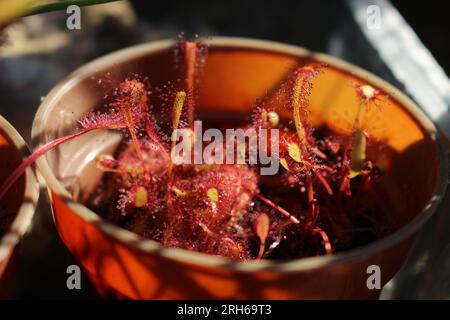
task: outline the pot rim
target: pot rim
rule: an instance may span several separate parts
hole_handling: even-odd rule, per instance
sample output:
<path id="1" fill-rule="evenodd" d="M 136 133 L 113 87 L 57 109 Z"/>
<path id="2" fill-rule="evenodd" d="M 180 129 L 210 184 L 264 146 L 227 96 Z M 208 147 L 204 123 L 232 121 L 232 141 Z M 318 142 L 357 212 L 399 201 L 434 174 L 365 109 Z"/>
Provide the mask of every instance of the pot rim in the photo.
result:
<path id="1" fill-rule="evenodd" d="M 38 181 L 32 167 L 28 167 L 25 172 L 25 184 L 24 197 L 22 202 L 11 225 L 5 234 L 0 239 L 0 263 L 5 259 L 7 259 L 12 250 L 19 242 L 22 237 L 28 229 L 37 206 L 40 191 Z M 0 127 L 18 150 L 21 158 L 23 161 L 30 153 L 29 149 L 21 135 L 17 131 L 7 120 L 0 115 Z"/>
<path id="2" fill-rule="evenodd" d="M 325 267 L 354 260 L 364 256 L 369 256 L 382 250 L 407 238 L 420 228 L 436 210 L 443 196 L 447 186 L 448 160 L 438 133 L 434 125 L 419 108 L 419 107 L 404 94 L 390 84 L 371 73 L 349 63 L 325 54 L 312 52 L 301 47 L 264 40 L 228 37 L 216 37 L 203 41 L 209 45 L 215 47 L 253 49 L 302 57 L 306 56 L 366 80 L 367 82 L 392 93 L 397 101 L 419 122 L 423 129 L 433 142 L 439 162 L 438 179 L 432 196 L 423 210 L 407 224 L 390 235 L 366 245 L 350 250 L 326 255 L 303 258 L 285 262 L 265 260 L 261 261 L 235 262 L 222 257 L 176 248 L 165 248 L 155 241 L 141 238 L 132 232 L 115 225 L 104 219 L 85 206 L 71 199 L 71 195 L 61 184 L 54 175 L 44 156 L 37 160 L 37 166 L 52 191 L 61 198 L 80 218 L 93 225 L 109 236 L 131 247 L 168 259 L 203 267 L 222 267 L 233 271 L 250 272 L 260 271 L 297 272 Z M 111 53 L 96 59 L 79 68 L 55 86 L 42 102 L 33 120 L 32 133 L 33 149 L 41 145 L 38 141 L 45 129 L 45 120 L 52 106 L 61 97 L 62 93 L 70 89 L 82 80 L 98 71 L 112 66 L 119 61 L 129 60 L 153 52 L 162 51 L 174 46 L 176 40 L 162 40 L 134 46 Z"/>

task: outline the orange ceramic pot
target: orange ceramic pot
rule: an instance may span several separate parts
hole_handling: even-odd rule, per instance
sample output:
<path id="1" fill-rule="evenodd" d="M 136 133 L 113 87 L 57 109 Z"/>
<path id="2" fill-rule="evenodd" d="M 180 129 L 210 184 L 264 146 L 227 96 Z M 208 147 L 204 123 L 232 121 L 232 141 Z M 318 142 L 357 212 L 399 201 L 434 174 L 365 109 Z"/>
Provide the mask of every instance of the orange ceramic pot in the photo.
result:
<path id="1" fill-rule="evenodd" d="M 14 270 L 14 261 L 21 239 L 29 226 L 36 207 L 39 193 L 39 187 L 34 172 L 32 168 L 28 168 L 25 173 L 11 188 L 0 202 L 0 223 L 3 223 L 6 228 L 2 238 L 0 236 L 0 297 L 3 297 L 11 283 Z M 29 153 L 28 149 L 23 139 L 15 129 L 4 118 L 0 116 L 0 185 Z"/>
<path id="2" fill-rule="evenodd" d="M 413 102 L 395 88 L 366 71 L 326 55 L 314 53 L 298 47 L 257 40 L 226 38 L 209 39 L 210 48 L 200 86 L 198 104 L 200 109 L 240 112 L 249 112 L 256 99 L 273 90 L 295 66 L 312 61 L 328 64 L 326 72 L 315 80 L 311 98 L 311 118 L 315 126 L 326 124 L 338 133 L 349 133 L 357 108 L 352 82 L 361 81 L 368 83 L 391 97 L 381 112 L 375 109 L 368 112 L 365 130 L 373 137 L 384 140 L 390 152 L 373 154 L 374 161 L 384 166 L 386 173 L 382 181 L 386 191 L 386 199 L 392 203 L 392 217 L 399 227 L 398 231 L 387 237 L 365 246 L 346 252 L 285 262 L 255 261 L 244 263 L 231 262 L 223 258 L 172 248 L 163 248 L 156 242 L 141 239 L 137 236 L 106 221 L 82 204 L 86 197 L 100 180 L 101 174 L 92 161 L 97 154 L 113 153 L 121 138 L 117 133 L 101 131 L 92 132 L 60 146 L 38 161 L 38 166 L 48 184 L 57 229 L 66 245 L 98 290 L 106 296 L 145 299 L 173 298 L 306 299 L 369 298 L 379 295 L 379 290 L 369 290 L 366 283 L 368 265 L 378 265 L 381 270 L 381 281 L 383 285 L 396 273 L 404 261 L 414 235 L 435 210 L 445 190 L 447 178 L 447 161 L 437 140 L 436 129 Z M 80 115 L 100 105 L 104 94 L 92 76 L 108 72 L 120 78 L 131 72 L 138 72 L 149 76 L 152 84 L 160 85 L 176 77 L 174 70 L 173 41 L 163 41 L 137 46 L 108 55 L 83 66 L 54 88 L 42 103 L 35 118 L 32 131 L 35 148 L 57 137 L 74 131 Z"/>

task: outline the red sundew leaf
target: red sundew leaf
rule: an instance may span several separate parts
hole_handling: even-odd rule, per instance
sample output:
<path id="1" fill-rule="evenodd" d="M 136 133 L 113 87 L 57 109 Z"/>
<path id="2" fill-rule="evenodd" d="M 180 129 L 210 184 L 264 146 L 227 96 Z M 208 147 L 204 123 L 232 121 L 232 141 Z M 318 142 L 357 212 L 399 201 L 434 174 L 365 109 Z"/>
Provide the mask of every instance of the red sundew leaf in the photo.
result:
<path id="1" fill-rule="evenodd" d="M 147 135 L 152 142 L 157 145 L 160 150 L 164 152 L 167 157 L 169 158 L 169 154 L 164 146 L 161 142 L 161 141 L 156 132 L 153 121 L 149 118 L 148 120 L 147 118 L 146 131 Z"/>
<path id="2" fill-rule="evenodd" d="M 179 128 L 180 121 L 183 108 L 186 97 L 186 93 L 183 91 L 179 91 L 176 95 L 174 100 L 172 112 L 172 129 L 173 131 Z"/>
<path id="3" fill-rule="evenodd" d="M 270 222 L 268 215 L 264 213 L 262 213 L 257 217 L 255 226 L 256 232 L 261 242 L 261 243 L 265 243 L 266 241 L 267 236 L 269 232 L 269 228 Z"/>
<path id="4" fill-rule="evenodd" d="M 119 129 L 126 128 L 127 125 L 124 119 L 122 114 L 114 112 L 106 113 L 101 113 L 96 111 L 94 112 L 90 112 L 83 115 L 82 116 L 79 121 L 80 125 L 85 129 L 91 129 L 89 130 L 98 129 Z"/>
<path id="5" fill-rule="evenodd" d="M 118 97 L 111 105 L 125 109 L 125 112 L 120 113 L 114 108 L 108 113 L 91 112 L 82 116 L 79 122 L 83 129 L 73 134 L 58 138 L 42 146 L 36 150 L 15 169 L 0 188 L 0 199 L 4 196 L 11 186 L 16 182 L 29 166 L 33 164 L 39 157 L 60 144 L 73 139 L 90 131 L 97 129 L 119 129 L 128 127 L 133 138 L 133 141 L 136 141 L 136 151 L 140 150 L 135 131 L 139 120 L 148 118 L 147 92 L 143 83 L 135 79 L 131 79 L 121 83 L 121 85 L 117 93 Z"/>
<path id="6" fill-rule="evenodd" d="M 184 91 L 179 91 L 176 95 L 174 101 L 172 111 L 172 135 L 176 133 L 178 129 L 180 124 L 181 116 L 185 101 L 186 97 L 186 92 Z M 175 147 L 176 143 L 176 141 L 173 136 L 172 138 L 172 142 L 171 151 L 173 151 Z"/>
<path id="7" fill-rule="evenodd" d="M 136 79 L 128 79 L 118 84 L 118 88 L 114 92 L 114 96 L 113 101 L 109 104 L 107 112 L 93 111 L 84 114 L 79 121 L 80 125 L 85 129 L 120 129 L 127 128 L 134 133 L 142 121 L 148 117 L 148 107 L 147 103 L 148 99 L 147 95 L 148 93 L 143 83 Z"/>
<path id="8" fill-rule="evenodd" d="M 256 233 L 259 238 L 260 242 L 260 247 L 259 252 L 256 259 L 261 259 L 264 253 L 265 246 L 267 237 L 269 232 L 270 225 L 270 221 L 268 215 L 264 213 L 261 213 L 256 219 L 255 227 Z"/>
<path id="9" fill-rule="evenodd" d="M 320 164 L 316 164 L 312 167 L 316 170 L 321 170 L 326 171 L 330 173 L 334 173 L 335 171 L 336 170 L 326 165 Z"/>
<path id="10" fill-rule="evenodd" d="M 121 83 L 119 87 L 118 94 L 119 98 L 114 103 L 118 108 L 122 114 L 124 120 L 131 136 L 135 149 L 142 162 L 143 160 L 143 154 L 136 133 L 140 120 L 148 117 L 147 96 L 148 93 L 143 83 L 136 79 L 129 79 Z"/>
<path id="11" fill-rule="evenodd" d="M 292 73 L 291 80 L 292 84 L 291 103 L 290 101 L 293 114 L 293 118 L 299 141 L 299 154 L 301 162 L 306 166 L 307 171 L 305 183 L 306 187 L 309 209 L 314 221 L 317 217 L 319 208 L 316 201 L 314 192 L 312 175 L 315 175 L 325 186 L 328 192 L 332 190 L 322 177 L 317 175 L 314 171 L 314 166 L 316 163 L 316 156 L 314 151 L 317 147 L 315 143 L 310 130 L 311 126 L 307 117 L 307 113 L 309 105 L 309 98 L 313 86 L 311 81 L 322 73 L 320 65 L 308 65 L 299 68 Z M 295 157 L 298 154 L 294 153 Z"/>
<path id="12" fill-rule="evenodd" d="M 363 131 L 362 126 L 366 109 L 373 105 L 380 109 L 380 108 L 377 102 L 386 102 L 387 98 L 378 89 L 366 84 L 354 84 L 353 86 L 360 102 L 355 119 L 352 137 L 352 144 L 348 147 L 350 150 L 350 164 L 351 166 L 350 179 L 359 174 L 363 167 L 366 159 L 366 150 L 367 136 L 365 132 Z"/>
<path id="13" fill-rule="evenodd" d="M 201 42 L 195 41 L 189 41 L 181 39 L 178 46 L 181 54 L 183 58 L 185 73 L 184 89 L 187 94 L 186 101 L 189 128 L 193 129 L 194 119 L 194 110 L 196 91 L 196 83 L 202 70 L 207 52 L 207 46 Z"/>
<path id="14" fill-rule="evenodd" d="M 299 68 L 293 72 L 292 76 L 293 88 L 292 86 L 291 106 L 293 113 L 293 117 L 300 144 L 300 150 L 304 157 L 307 153 L 309 148 L 308 142 L 310 139 L 304 123 L 308 121 L 301 115 L 306 113 L 309 104 L 308 99 L 311 93 L 312 85 L 312 80 L 318 76 L 321 73 L 320 66 L 316 65 L 307 65 Z"/>

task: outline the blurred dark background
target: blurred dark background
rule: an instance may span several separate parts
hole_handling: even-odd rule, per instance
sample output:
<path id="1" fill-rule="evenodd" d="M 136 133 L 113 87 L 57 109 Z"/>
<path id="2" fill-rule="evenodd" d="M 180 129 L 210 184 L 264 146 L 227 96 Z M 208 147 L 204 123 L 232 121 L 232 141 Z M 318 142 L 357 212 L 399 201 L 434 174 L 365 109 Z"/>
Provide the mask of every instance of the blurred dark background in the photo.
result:
<path id="1" fill-rule="evenodd" d="M 346 8 L 346 1 L 338 0 L 331 0 L 307 1 L 303 0 L 289 1 L 281 0 L 277 1 L 247 0 L 210 1 L 206 0 L 194 1 L 186 1 L 168 0 L 149 3 L 148 1 L 134 0 L 132 3 L 140 17 L 152 25 L 162 27 L 167 26 L 177 32 L 183 31 L 207 36 L 214 35 L 225 35 L 266 39 L 300 45 L 318 51 L 326 52 L 329 44 L 329 35 L 339 29 L 343 19 L 348 19 Z M 449 41 L 450 23 L 450 2 L 445 0 L 419 1 L 391 0 L 391 2 L 413 28 L 422 41 L 450 75 L 450 45 Z"/>
<path id="2" fill-rule="evenodd" d="M 406 20 L 412 27 L 426 47 L 427 47 L 445 70 L 448 76 L 450 73 L 450 2 L 441 0 L 429 1 L 411 1 L 393 0 L 391 1 L 400 12 Z"/>

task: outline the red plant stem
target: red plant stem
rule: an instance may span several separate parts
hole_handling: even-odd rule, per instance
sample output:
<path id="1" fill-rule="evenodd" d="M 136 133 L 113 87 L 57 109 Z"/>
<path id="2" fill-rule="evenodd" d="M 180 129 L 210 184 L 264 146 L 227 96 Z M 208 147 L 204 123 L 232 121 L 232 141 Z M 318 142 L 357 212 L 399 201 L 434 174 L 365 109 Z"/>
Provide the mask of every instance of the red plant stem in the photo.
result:
<path id="1" fill-rule="evenodd" d="M 343 176 L 339 189 L 339 197 L 341 198 L 343 194 L 343 193 L 347 196 L 351 195 L 350 181 L 349 174 L 350 170 L 350 166 L 346 164 L 343 172 Z M 347 149 L 344 153 L 344 157 L 343 162 L 345 165 L 348 161 L 348 150 L 352 147 L 347 147 Z"/>
<path id="2" fill-rule="evenodd" d="M 258 254 L 256 258 L 257 260 L 262 259 L 264 252 L 265 247 L 265 243 L 262 243 L 261 241 Z"/>
<path id="3" fill-rule="evenodd" d="M 174 134 L 178 128 L 180 123 L 180 119 L 182 111 L 185 102 L 186 96 L 186 95 L 185 91 L 179 91 L 176 95 L 173 106 L 172 113 L 172 134 Z M 172 145 L 171 150 L 173 150 L 176 144 L 176 140 L 174 138 L 172 141 Z"/>
<path id="4" fill-rule="evenodd" d="M 317 177 L 325 188 L 328 193 L 330 196 L 333 195 L 333 192 L 330 186 L 324 177 L 323 177 L 321 173 L 317 172 L 315 173 Z"/>
<path id="5" fill-rule="evenodd" d="M 293 87 L 291 101 L 293 112 L 293 116 L 296 129 L 300 144 L 301 157 L 303 162 L 305 162 L 305 157 L 308 153 L 309 145 L 306 136 L 306 131 L 303 125 L 301 117 L 301 110 L 307 110 L 308 85 L 311 78 L 303 72 L 306 70 L 303 67 L 296 76 Z M 314 193 L 312 177 L 309 174 L 306 179 L 306 184 L 308 204 L 310 210 L 311 216 L 314 221 L 317 216 L 317 206 L 314 200 Z"/>
<path id="6" fill-rule="evenodd" d="M 270 200 L 259 194 L 256 194 L 257 197 L 268 205 L 274 208 L 284 215 L 290 219 L 293 223 L 298 224 L 300 223 L 298 219 L 292 215 L 287 211 L 281 207 Z"/>
<path id="7" fill-rule="evenodd" d="M 355 118 L 354 126 L 354 130 L 356 129 L 360 129 L 362 128 L 362 124 L 365 112 L 364 104 L 365 103 L 361 102 L 358 107 L 357 114 Z"/>
<path id="8" fill-rule="evenodd" d="M 312 178 L 309 174 L 306 179 L 306 184 L 307 194 L 308 204 L 310 208 L 311 214 L 314 220 L 317 214 L 315 209 L 314 206 L 314 191 L 313 187 Z"/>
<path id="9" fill-rule="evenodd" d="M 170 159 L 170 155 L 169 154 L 165 148 L 161 143 L 156 135 L 155 130 L 154 132 L 152 124 L 150 120 L 147 120 L 146 131 L 149 138 L 161 149 L 167 157 L 169 159 Z"/>
<path id="10" fill-rule="evenodd" d="M 144 161 L 144 159 L 143 155 L 139 142 L 135 133 L 134 130 L 131 130 L 130 132 L 133 142 L 135 148 L 139 158 L 143 163 Z"/>
<path id="11" fill-rule="evenodd" d="M 185 78 L 186 86 L 186 90 L 189 94 L 187 99 L 188 119 L 189 126 L 192 130 L 194 127 L 194 103 L 193 98 L 194 94 L 195 73 L 197 57 L 197 44 L 194 42 L 187 41 L 185 45 L 185 52 L 186 74 L 186 80 Z"/>
<path id="12" fill-rule="evenodd" d="M 22 161 L 20 165 L 15 169 L 5 181 L 0 188 L 0 200 L 4 197 L 7 192 L 11 187 L 21 176 L 29 166 L 33 164 L 39 157 L 43 155 L 50 150 L 61 144 L 65 142 L 73 139 L 90 131 L 96 128 L 88 128 L 90 129 L 85 129 L 70 135 L 58 138 L 42 146 L 35 150 L 32 154 Z"/>
<path id="13" fill-rule="evenodd" d="M 142 151 L 140 147 L 139 141 L 136 135 L 135 130 L 135 125 L 132 119 L 132 115 L 129 107 L 124 107 L 126 108 L 120 108 L 121 111 L 126 123 L 128 128 L 137 154 L 139 158 L 144 163 L 144 159 Z"/>
<path id="14" fill-rule="evenodd" d="M 315 227 L 312 231 L 319 234 L 321 236 L 324 243 L 325 250 L 327 254 L 331 254 L 333 251 L 329 238 L 325 231 L 318 227 Z"/>
<path id="15" fill-rule="evenodd" d="M 328 158 L 326 154 L 321 151 L 316 147 L 315 147 L 313 148 L 312 149 L 312 150 L 315 154 L 316 155 L 320 158 L 326 160 Z"/>

